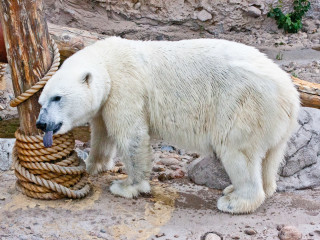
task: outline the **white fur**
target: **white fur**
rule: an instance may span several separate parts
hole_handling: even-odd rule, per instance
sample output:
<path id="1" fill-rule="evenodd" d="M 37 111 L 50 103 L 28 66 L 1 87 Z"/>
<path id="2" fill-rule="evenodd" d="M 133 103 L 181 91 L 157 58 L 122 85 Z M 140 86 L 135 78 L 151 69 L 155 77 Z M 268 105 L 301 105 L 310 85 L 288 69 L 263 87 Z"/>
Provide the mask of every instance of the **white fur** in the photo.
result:
<path id="1" fill-rule="evenodd" d="M 96 43 L 80 51 L 67 59 L 61 68 L 47 84 L 40 98 L 40 102 L 47 111 L 51 121 L 64 123 L 58 133 L 63 133 L 90 120 L 92 129 L 92 149 L 87 162 L 89 171 L 93 173 L 99 172 L 98 164 L 111 161 L 115 149 L 121 154 L 129 177 L 123 182 L 115 182 L 110 189 L 112 193 L 126 197 L 135 197 L 141 192 L 150 192 L 150 186 L 146 184 L 150 174 L 151 160 L 150 136 L 153 135 L 186 148 L 193 149 L 209 154 L 215 151 L 220 158 L 233 184 L 218 201 L 218 208 L 222 211 L 233 213 L 244 213 L 251 212 L 258 208 L 267 196 L 271 196 L 276 188 L 276 174 L 283 155 L 285 145 L 296 124 L 297 114 L 299 106 L 299 98 L 289 76 L 263 54 L 254 48 L 230 41 L 202 39 L 173 42 L 148 42 L 127 40 L 115 37 L 111 37 Z M 62 96 L 60 106 L 50 107 L 50 99 L 58 94 Z M 87 80 L 83 81 L 85 75 Z"/>

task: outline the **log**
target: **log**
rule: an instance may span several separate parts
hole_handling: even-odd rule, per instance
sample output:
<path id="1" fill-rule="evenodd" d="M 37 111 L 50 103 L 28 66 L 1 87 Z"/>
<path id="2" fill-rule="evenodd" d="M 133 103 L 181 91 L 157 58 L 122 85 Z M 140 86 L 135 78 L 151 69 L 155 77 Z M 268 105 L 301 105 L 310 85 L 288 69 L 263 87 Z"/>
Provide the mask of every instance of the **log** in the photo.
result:
<path id="1" fill-rule="evenodd" d="M 5 0 L 0 1 L 0 13 L 8 61 L 11 68 L 12 79 L 15 96 L 18 96 L 36 83 L 50 68 L 53 57 L 50 48 L 51 43 L 44 14 L 42 0 L 21 0 L 19 1 Z M 20 130 L 27 135 L 37 135 L 41 133 L 36 127 L 36 120 L 40 110 L 40 106 L 38 103 L 39 92 L 29 99 L 18 106 L 18 110 L 20 123 Z"/>
<path id="2" fill-rule="evenodd" d="M 87 46 L 92 44 L 98 40 L 103 39 L 108 36 L 100 34 L 79 29 L 59 26 L 54 24 L 48 23 L 49 30 L 50 36 L 54 39 L 58 46 L 60 53 L 61 60 L 64 60 L 69 57 L 76 52 L 82 49 Z"/>
<path id="3" fill-rule="evenodd" d="M 316 108 L 320 109 L 320 84 L 316 83 L 313 83 L 306 81 L 300 79 L 292 76 L 293 82 L 300 94 L 301 106 L 307 107 Z"/>

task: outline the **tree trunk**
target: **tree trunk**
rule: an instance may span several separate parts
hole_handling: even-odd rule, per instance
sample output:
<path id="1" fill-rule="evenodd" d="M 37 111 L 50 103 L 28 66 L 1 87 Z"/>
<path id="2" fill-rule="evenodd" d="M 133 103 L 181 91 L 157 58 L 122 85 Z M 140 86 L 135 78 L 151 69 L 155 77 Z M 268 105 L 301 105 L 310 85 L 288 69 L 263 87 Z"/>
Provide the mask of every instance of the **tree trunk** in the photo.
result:
<path id="1" fill-rule="evenodd" d="M 50 41 L 47 25 L 45 19 L 42 0 L 2 0 L 0 3 L 0 10 L 4 39 L 5 39 L 8 62 L 11 65 L 13 86 L 16 97 L 27 90 L 42 78 L 50 67 L 53 57 L 51 52 Z M 19 105 L 18 108 L 20 123 L 20 128 L 23 133 L 27 135 L 36 135 L 40 133 L 35 125 L 40 109 L 38 102 L 38 98 L 41 92 L 39 92 Z"/>

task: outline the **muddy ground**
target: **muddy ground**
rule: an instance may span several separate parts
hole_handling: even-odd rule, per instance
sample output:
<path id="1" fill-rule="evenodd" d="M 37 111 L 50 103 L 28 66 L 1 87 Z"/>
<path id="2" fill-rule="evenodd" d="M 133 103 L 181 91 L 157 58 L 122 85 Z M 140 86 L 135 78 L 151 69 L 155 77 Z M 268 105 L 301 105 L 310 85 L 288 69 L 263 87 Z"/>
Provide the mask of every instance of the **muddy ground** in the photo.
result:
<path id="1" fill-rule="evenodd" d="M 160 239 L 200 239 L 206 232 L 216 232 L 226 239 L 277 239 L 278 232 L 277 227 L 282 224 L 296 226 L 303 235 L 303 239 L 320 239 L 320 189 L 298 191 L 290 193 L 277 193 L 263 204 L 255 213 L 247 215 L 232 215 L 219 212 L 216 207 L 216 203 L 221 191 L 211 189 L 191 183 L 185 179 L 177 179 L 163 183 L 156 180 L 152 180 L 152 195 L 142 196 L 136 199 L 125 199 L 111 195 L 108 188 L 113 179 L 125 178 L 124 174 L 105 173 L 95 177 L 89 177 L 93 187 L 90 195 L 81 200 L 59 200 L 51 201 L 37 200 L 26 197 L 16 190 L 13 171 L 0 172 L 0 239 L 12 240 L 21 239 L 46 239 L 50 240 L 61 239 Z M 249 236 L 244 232 L 248 229 L 254 229 L 257 234 Z"/>

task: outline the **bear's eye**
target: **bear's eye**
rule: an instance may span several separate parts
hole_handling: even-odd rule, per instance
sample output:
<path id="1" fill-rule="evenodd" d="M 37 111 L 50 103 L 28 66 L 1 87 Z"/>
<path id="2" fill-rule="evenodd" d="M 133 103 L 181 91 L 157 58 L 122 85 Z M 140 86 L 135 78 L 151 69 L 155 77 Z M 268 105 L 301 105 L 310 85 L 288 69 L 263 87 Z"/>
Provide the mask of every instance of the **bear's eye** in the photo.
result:
<path id="1" fill-rule="evenodd" d="M 52 101 L 53 101 L 57 102 L 61 100 L 61 96 L 56 96 L 54 97 L 53 97 Z"/>
<path id="2" fill-rule="evenodd" d="M 88 86 L 91 80 L 91 75 L 92 74 L 88 73 L 86 74 L 85 75 L 83 78 L 82 82 L 88 84 Z"/>

